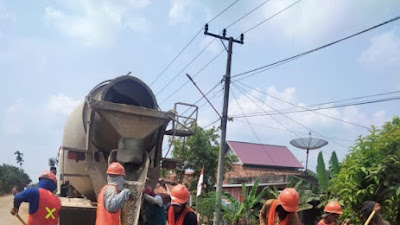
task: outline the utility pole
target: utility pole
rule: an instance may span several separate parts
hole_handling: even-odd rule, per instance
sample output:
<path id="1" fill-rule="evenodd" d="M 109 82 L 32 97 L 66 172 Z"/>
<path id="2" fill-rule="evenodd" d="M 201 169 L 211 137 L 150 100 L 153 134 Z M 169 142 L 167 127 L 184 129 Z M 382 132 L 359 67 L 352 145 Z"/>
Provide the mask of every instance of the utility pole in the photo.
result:
<path id="1" fill-rule="evenodd" d="M 219 154 L 218 163 L 217 177 L 216 200 L 216 210 L 214 213 L 214 218 L 213 225 L 219 225 L 221 220 L 221 206 L 222 186 L 224 175 L 224 163 L 225 165 L 224 159 L 225 155 L 228 150 L 228 147 L 226 141 L 226 131 L 228 116 L 229 91 L 230 85 L 231 70 L 232 52 L 233 42 L 243 44 L 244 35 L 242 33 L 239 40 L 237 40 L 232 37 L 226 37 L 226 29 L 223 30 L 223 35 L 212 34 L 208 32 L 208 24 L 206 24 L 204 34 L 218 38 L 219 38 L 223 44 L 223 40 L 228 41 L 228 49 L 224 46 L 227 51 L 227 58 L 226 73 L 224 77 L 224 96 L 223 109 L 221 121 L 221 137 Z"/>

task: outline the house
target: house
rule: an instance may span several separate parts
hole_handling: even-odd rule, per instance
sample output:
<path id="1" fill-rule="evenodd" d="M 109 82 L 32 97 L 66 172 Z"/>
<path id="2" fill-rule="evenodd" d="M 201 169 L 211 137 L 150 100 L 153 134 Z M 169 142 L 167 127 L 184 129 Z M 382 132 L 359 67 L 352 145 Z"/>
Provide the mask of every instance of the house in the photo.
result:
<path id="1" fill-rule="evenodd" d="M 234 154 L 238 157 L 238 161 L 233 166 L 233 170 L 225 173 L 223 185 L 223 191 L 231 193 L 237 200 L 242 200 L 242 183 L 245 183 L 247 187 L 251 188 L 257 179 L 259 182 L 259 187 L 262 188 L 268 186 L 275 186 L 279 189 L 283 189 L 288 184 L 290 175 L 301 175 L 304 173 L 299 169 L 304 169 L 302 165 L 286 146 L 282 146 L 265 144 L 261 144 L 233 141 L 227 141 L 229 148 L 229 153 Z"/>

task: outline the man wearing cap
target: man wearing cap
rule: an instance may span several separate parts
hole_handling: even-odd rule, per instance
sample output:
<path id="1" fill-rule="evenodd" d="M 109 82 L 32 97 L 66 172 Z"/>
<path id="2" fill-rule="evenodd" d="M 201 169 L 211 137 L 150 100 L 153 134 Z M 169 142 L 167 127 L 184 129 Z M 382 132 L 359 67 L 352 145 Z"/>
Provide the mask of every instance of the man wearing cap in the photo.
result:
<path id="1" fill-rule="evenodd" d="M 29 202 L 29 214 L 27 222 L 27 225 L 58 225 L 58 215 L 61 208 L 61 202 L 59 198 L 55 196 L 52 192 L 56 189 L 57 185 L 57 181 L 55 176 L 52 172 L 48 171 L 44 171 L 39 177 L 38 188 L 29 188 L 19 193 L 14 196 L 14 206 L 11 210 L 11 215 L 17 215 L 22 202 Z"/>
<path id="2" fill-rule="evenodd" d="M 189 199 L 190 194 L 188 190 L 185 185 L 179 184 L 172 188 L 170 193 L 171 199 L 171 204 L 167 206 L 167 215 L 168 225 L 197 225 L 197 218 L 195 213 L 193 209 L 186 205 Z"/>
<path id="3" fill-rule="evenodd" d="M 123 185 L 125 181 L 124 176 L 126 175 L 124 167 L 118 162 L 114 162 L 109 165 L 107 172 L 107 184 L 101 190 L 99 194 L 97 203 L 96 220 L 96 225 L 121 225 L 121 209 L 129 198 L 132 192 L 128 189 L 124 189 Z"/>
<path id="4" fill-rule="evenodd" d="M 267 200 L 260 211 L 259 217 L 260 221 L 260 225 L 301 225 L 299 218 L 297 214 L 299 199 L 299 195 L 294 188 L 286 188 L 279 194 L 278 199 L 273 199 Z"/>
<path id="5" fill-rule="evenodd" d="M 340 203 L 336 201 L 331 201 L 329 202 L 328 202 L 324 209 L 324 213 L 322 216 L 322 218 L 317 225 L 336 225 L 336 222 L 340 214 L 341 215 L 342 214 L 341 207 Z M 350 220 L 348 219 L 346 219 L 342 224 L 342 225 L 346 225 L 348 224 Z"/>

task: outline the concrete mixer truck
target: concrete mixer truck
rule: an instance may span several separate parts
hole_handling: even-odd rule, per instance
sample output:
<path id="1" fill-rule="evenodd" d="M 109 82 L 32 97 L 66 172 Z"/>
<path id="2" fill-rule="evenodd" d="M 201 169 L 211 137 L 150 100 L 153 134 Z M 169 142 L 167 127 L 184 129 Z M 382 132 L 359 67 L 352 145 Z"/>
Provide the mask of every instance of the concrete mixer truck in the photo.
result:
<path id="1" fill-rule="evenodd" d="M 59 162 L 57 175 L 58 179 L 58 193 L 62 201 L 62 209 L 60 213 L 60 225 L 66 225 L 95 224 L 95 202 L 101 189 L 106 183 L 106 170 L 110 162 L 118 161 L 123 164 L 126 170 L 127 187 L 134 193 L 134 198 L 126 205 L 125 216 L 126 224 L 138 224 L 141 201 L 141 194 L 145 183 L 154 187 L 159 178 L 162 156 L 162 142 L 168 123 L 172 120 L 176 124 L 176 110 L 171 110 L 167 112 L 160 111 L 154 95 L 149 87 L 136 77 L 126 75 L 100 83 L 91 90 L 83 103 L 76 108 L 70 115 L 64 127 L 63 141 L 59 153 Z M 186 131 L 185 135 L 190 135 L 190 131 Z M 181 124 L 181 128 L 189 125 Z M 176 130 L 172 133 L 177 134 Z"/>

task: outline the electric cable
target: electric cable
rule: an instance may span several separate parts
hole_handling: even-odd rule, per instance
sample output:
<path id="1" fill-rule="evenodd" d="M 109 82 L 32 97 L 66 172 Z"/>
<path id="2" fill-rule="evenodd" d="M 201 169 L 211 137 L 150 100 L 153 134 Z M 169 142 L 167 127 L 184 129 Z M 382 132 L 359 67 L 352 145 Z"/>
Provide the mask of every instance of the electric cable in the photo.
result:
<path id="1" fill-rule="evenodd" d="M 269 105 L 267 104 L 263 101 L 259 99 L 250 93 L 248 94 L 252 96 L 252 97 L 256 99 L 265 105 L 270 108 L 274 111 L 279 113 L 281 115 L 285 117 L 293 122 L 306 129 L 308 129 L 307 130 L 319 135 L 324 138 L 329 140 L 338 145 L 343 147 L 347 147 L 329 138 L 302 124 L 298 122 L 290 117 L 286 115 L 281 113 Z M 239 87 L 234 83 L 233 84 L 234 86 L 246 96 L 248 95 Z M 263 110 L 264 110 L 262 107 L 260 108 Z M 254 101 L 252 102 L 256 104 Z"/>
<path id="2" fill-rule="evenodd" d="M 296 107 L 299 108 L 301 108 L 307 111 L 312 112 L 331 119 L 349 124 L 354 126 L 363 128 L 369 130 L 371 129 L 367 127 L 362 125 L 361 125 L 348 121 L 328 115 L 325 114 L 317 111 L 311 111 L 309 108 L 299 105 L 293 103 L 279 98 L 277 97 L 264 92 L 257 89 L 249 86 L 239 81 L 238 83 L 242 84 L 242 85 L 254 90 L 265 95 L 280 101 Z"/>
<path id="3" fill-rule="evenodd" d="M 149 86 L 152 86 L 167 69 L 173 64 L 176 60 L 186 49 L 195 39 L 201 32 L 202 32 L 203 28 L 202 26 L 197 33 L 194 36 L 184 47 L 173 59 L 157 76 L 151 83 Z M 207 22 L 210 23 L 213 21 L 238 2 L 240 0 L 236 0 L 218 14 L 211 19 L 211 20 Z"/>
<path id="4" fill-rule="evenodd" d="M 329 109 L 334 108 L 340 108 L 344 107 L 361 105 L 378 103 L 390 101 L 400 100 L 400 96 L 395 96 L 395 97 L 373 100 L 361 102 L 356 102 L 338 105 L 323 107 L 315 108 L 311 108 L 308 110 L 288 111 L 289 112 L 279 111 L 266 111 L 248 115 L 232 115 L 231 117 L 235 118 L 250 117 L 262 116 L 267 115 L 286 114 L 300 113 L 302 112 L 313 111 Z"/>
<path id="5" fill-rule="evenodd" d="M 243 72 L 242 72 L 231 77 L 233 78 L 241 76 L 267 68 L 278 64 L 282 65 L 283 64 L 291 61 L 291 60 L 299 58 L 309 54 L 323 49 L 328 47 L 339 43 L 346 40 L 362 34 L 377 28 L 393 22 L 399 19 L 400 19 L 400 16 L 398 16 L 393 18 L 376 25 L 353 34 L 337 40 L 321 46 L 305 52 L 298 54 L 294 56 L 277 61 L 257 68 Z M 253 74 L 248 75 L 244 78 L 247 78 L 251 76 L 253 76 Z"/>

